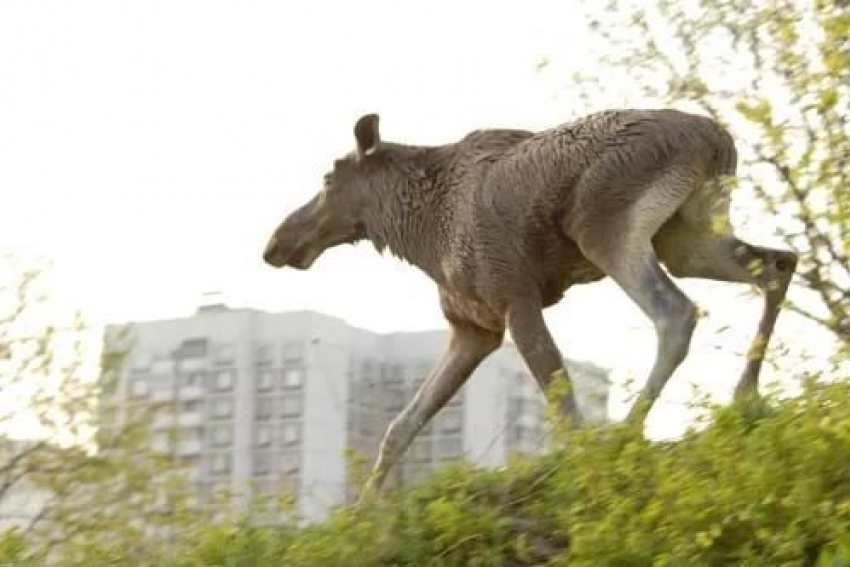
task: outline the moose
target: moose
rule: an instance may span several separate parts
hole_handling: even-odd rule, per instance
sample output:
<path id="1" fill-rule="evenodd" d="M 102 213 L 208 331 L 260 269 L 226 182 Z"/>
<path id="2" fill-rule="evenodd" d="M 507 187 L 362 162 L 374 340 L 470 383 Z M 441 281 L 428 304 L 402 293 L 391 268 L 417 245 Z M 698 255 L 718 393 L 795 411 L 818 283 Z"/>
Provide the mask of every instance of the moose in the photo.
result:
<path id="1" fill-rule="evenodd" d="M 272 266 L 307 270 L 325 250 L 338 245 L 366 240 L 424 271 L 438 286 L 440 305 L 451 331 L 445 352 L 422 386 L 385 432 L 367 489 L 377 490 L 417 434 L 452 397 L 480 363 L 500 346 L 507 329 L 536 382 L 546 393 L 557 376 L 568 378 L 562 357 L 544 321 L 542 310 L 559 302 L 569 287 L 611 277 L 653 323 L 657 338 L 657 354 L 646 383 L 626 419 L 641 424 L 670 377 L 686 357 L 698 309 L 667 275 L 743 283 L 757 287 L 764 295 L 763 312 L 741 376 L 735 388 L 735 399 L 757 396 L 759 375 L 766 348 L 798 261 L 794 252 L 752 245 L 735 237 L 729 221 L 730 182 L 738 167 L 735 143 L 728 131 L 709 118 L 672 109 L 625 109 L 600 111 L 547 130 L 479 129 L 452 143 L 425 147 L 381 140 L 378 114 L 364 114 L 354 125 L 355 150 L 334 162 L 319 193 L 284 219 L 266 245 L 262 258 Z M 548 395 L 563 417 L 578 426 L 583 420 L 572 391 L 560 396 Z"/>

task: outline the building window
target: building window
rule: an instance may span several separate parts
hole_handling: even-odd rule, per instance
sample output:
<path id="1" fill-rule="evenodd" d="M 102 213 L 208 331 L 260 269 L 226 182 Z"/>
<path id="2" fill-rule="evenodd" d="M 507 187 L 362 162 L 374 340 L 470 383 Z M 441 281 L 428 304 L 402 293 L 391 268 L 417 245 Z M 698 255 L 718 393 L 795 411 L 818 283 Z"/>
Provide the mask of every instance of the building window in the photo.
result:
<path id="1" fill-rule="evenodd" d="M 383 382 L 390 384 L 397 384 L 404 381 L 404 367 L 400 364 L 382 364 L 381 371 Z"/>
<path id="2" fill-rule="evenodd" d="M 286 475 L 280 480 L 279 490 L 281 489 L 286 491 L 290 493 L 297 493 L 299 488 L 298 475 L 298 471 L 294 470 L 287 473 L 283 473 Z"/>
<path id="3" fill-rule="evenodd" d="M 268 480 L 257 481 L 253 483 L 253 494 L 258 497 L 266 499 L 265 498 L 273 497 L 278 494 L 278 483 L 271 479 L 266 479 Z"/>
<path id="4" fill-rule="evenodd" d="M 151 444 L 154 450 L 157 451 L 164 452 L 168 451 L 172 444 L 168 432 L 157 432 L 152 435 Z"/>
<path id="5" fill-rule="evenodd" d="M 517 420 L 519 416 L 523 414 L 523 399 L 520 397 L 513 396 L 508 399 L 507 406 L 507 416 L 510 423 Z"/>
<path id="6" fill-rule="evenodd" d="M 272 453 L 266 451 L 254 452 L 254 474 L 257 476 L 265 476 L 270 474 L 272 467 Z"/>
<path id="7" fill-rule="evenodd" d="M 233 409 L 233 403 L 231 399 L 227 398 L 223 399 L 218 399 L 213 402 L 213 417 L 217 419 L 226 419 L 231 417 Z"/>
<path id="8" fill-rule="evenodd" d="M 415 373 L 418 380 L 423 381 L 431 374 L 434 367 L 434 363 L 430 361 L 420 360 L 416 365 L 416 369 Z"/>
<path id="9" fill-rule="evenodd" d="M 358 407 L 363 408 L 372 408 L 375 406 L 374 393 L 362 380 L 355 380 L 350 383 L 349 391 L 350 390 L 353 403 Z"/>
<path id="10" fill-rule="evenodd" d="M 414 460 L 419 461 L 430 461 L 432 452 L 432 443 L 430 438 L 416 440 L 412 445 L 411 450 L 411 455 Z"/>
<path id="11" fill-rule="evenodd" d="M 300 388 L 303 382 L 303 371 L 298 368 L 289 368 L 283 371 L 283 386 L 286 388 Z"/>
<path id="12" fill-rule="evenodd" d="M 215 453 L 210 456 L 210 469 L 212 474 L 217 475 L 225 475 L 230 473 L 231 461 L 231 456 L 227 453 Z"/>
<path id="13" fill-rule="evenodd" d="M 425 479 L 433 472 L 429 466 L 421 464 L 406 464 L 402 466 L 402 474 L 405 483 L 412 484 L 416 483 Z"/>
<path id="14" fill-rule="evenodd" d="M 257 362 L 261 365 L 273 365 L 275 361 L 274 350 L 273 345 L 267 343 L 257 346 Z"/>
<path id="15" fill-rule="evenodd" d="M 451 459 L 460 457 L 462 454 L 462 442 L 460 436 L 448 436 L 437 439 L 437 449 L 439 457 L 443 459 Z"/>
<path id="16" fill-rule="evenodd" d="M 298 451 L 286 451 L 281 454 L 281 468 L 284 473 L 290 474 L 299 470 L 300 462 Z"/>
<path id="17" fill-rule="evenodd" d="M 399 388 L 386 389 L 387 410 L 391 412 L 398 412 L 402 410 L 407 400 L 404 390 Z"/>
<path id="18" fill-rule="evenodd" d="M 289 361 L 296 361 L 301 359 L 303 355 L 303 343 L 297 342 L 289 342 L 283 345 L 283 356 L 284 360 Z"/>
<path id="19" fill-rule="evenodd" d="M 202 386 L 204 378 L 204 372 L 198 371 L 191 372 L 180 374 L 180 381 L 181 385 L 187 387 Z"/>
<path id="20" fill-rule="evenodd" d="M 267 425 L 259 425 L 256 430 L 256 445 L 259 447 L 266 447 L 270 445 L 272 441 L 272 430 L 271 426 Z"/>
<path id="21" fill-rule="evenodd" d="M 228 426 L 217 426 L 213 428 L 212 435 L 214 445 L 221 447 L 226 447 L 231 445 L 232 441 L 232 427 Z"/>
<path id="22" fill-rule="evenodd" d="M 377 378 L 376 373 L 377 375 L 377 363 L 370 359 L 366 359 L 361 362 L 361 366 L 360 371 L 361 377 L 365 383 L 369 386 L 371 386 L 375 384 Z"/>
<path id="23" fill-rule="evenodd" d="M 367 414 L 363 413 L 361 416 L 360 422 L 356 430 L 361 436 L 365 437 L 369 437 L 373 435 L 375 431 L 371 426 L 371 420 L 368 419 Z"/>
<path id="24" fill-rule="evenodd" d="M 300 440 L 300 428 L 298 423 L 285 423 L 281 425 L 280 432 L 280 441 L 282 445 L 290 445 L 297 444 Z"/>
<path id="25" fill-rule="evenodd" d="M 188 339 L 184 341 L 177 350 L 177 354 L 179 358 L 204 358 L 207 356 L 208 344 L 208 340 L 205 338 L 196 338 L 194 339 Z"/>
<path id="26" fill-rule="evenodd" d="M 214 385 L 215 389 L 222 391 L 230 390 L 233 388 L 235 381 L 235 371 L 229 370 L 215 372 L 215 380 Z"/>
<path id="27" fill-rule="evenodd" d="M 202 476 L 202 459 L 198 456 L 192 456 L 186 457 L 183 461 L 184 465 L 187 469 L 188 477 L 189 475 L 190 480 L 196 480 Z"/>
<path id="28" fill-rule="evenodd" d="M 513 379 L 516 387 L 521 388 L 528 383 L 528 378 L 525 373 L 521 371 L 514 372 Z"/>
<path id="29" fill-rule="evenodd" d="M 545 435 L 540 427 L 516 426 L 512 435 L 512 445 L 515 450 L 523 454 L 532 454 L 536 453 L 542 449 Z"/>
<path id="30" fill-rule="evenodd" d="M 266 369 L 259 372 L 257 378 L 257 389 L 261 391 L 268 391 L 274 389 L 275 377 L 275 372 L 270 369 Z"/>
<path id="31" fill-rule="evenodd" d="M 456 409 L 448 409 L 443 412 L 439 419 L 442 432 L 451 433 L 459 432 L 462 428 L 462 413 Z"/>
<path id="32" fill-rule="evenodd" d="M 233 345 L 221 345 L 217 350 L 217 354 L 216 359 L 218 363 L 223 364 L 229 364 L 233 363 L 235 350 Z"/>
<path id="33" fill-rule="evenodd" d="M 256 419 L 262 421 L 266 421 L 271 419 L 273 414 L 273 399 L 269 398 L 260 398 L 257 400 L 256 411 Z"/>
<path id="34" fill-rule="evenodd" d="M 145 371 L 149 370 L 152 364 L 153 360 L 153 356 L 149 353 L 138 353 L 133 356 L 132 370 Z"/>
<path id="35" fill-rule="evenodd" d="M 174 371 L 175 367 L 175 361 L 169 358 L 162 357 L 158 357 L 153 360 L 149 371 L 153 374 L 161 374 L 170 375 Z"/>
<path id="36" fill-rule="evenodd" d="M 302 410 L 302 404 L 301 397 L 296 395 L 287 395 L 282 398 L 281 416 L 286 417 L 292 417 L 300 415 Z"/>
<path id="37" fill-rule="evenodd" d="M 144 379 L 139 378 L 137 379 L 132 379 L 130 387 L 131 395 L 135 397 L 142 397 L 147 396 L 149 391 L 149 387 L 148 382 Z"/>

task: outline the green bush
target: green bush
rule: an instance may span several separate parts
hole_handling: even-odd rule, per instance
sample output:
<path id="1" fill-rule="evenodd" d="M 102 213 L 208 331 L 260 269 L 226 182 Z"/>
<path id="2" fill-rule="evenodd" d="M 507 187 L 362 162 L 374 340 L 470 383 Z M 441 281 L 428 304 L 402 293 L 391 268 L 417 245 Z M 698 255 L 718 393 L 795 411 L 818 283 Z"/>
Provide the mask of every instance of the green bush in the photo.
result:
<path id="1" fill-rule="evenodd" d="M 388 494 L 363 507 L 337 510 L 326 523 L 309 526 L 256 527 L 243 516 L 222 524 L 200 518 L 188 519 L 169 560 L 145 556 L 143 541 L 135 564 L 173 567 L 358 566 L 408 565 L 431 566 L 554 565 L 619 567 L 654 565 L 762 566 L 809 565 L 820 567 L 850 566 L 850 381 L 827 384 L 809 383 L 800 397 L 770 404 L 711 409 L 709 425 L 674 442 L 650 442 L 633 428 L 621 425 L 574 430 L 558 427 L 554 435 L 556 450 L 536 459 L 515 460 L 502 470 L 481 470 L 464 463 L 453 464 L 417 487 Z M 10 531 L 0 539 L 0 565 L 34 565 L 42 563 L 28 558 L 25 539 Z M 99 552 L 78 565 L 120 565 Z M 55 550 L 55 557 L 86 556 L 86 550 Z"/>
<path id="2" fill-rule="evenodd" d="M 256 529 L 208 528 L 186 543 L 185 555 L 171 567 L 285 565 L 290 566 L 453 565 L 569 565 L 573 566 L 716 565 L 770 566 L 787 565 L 850 566 L 850 383 L 809 384 L 801 397 L 772 404 L 767 412 L 738 407 L 713 409 L 711 425 L 676 442 L 653 443 L 644 439 L 637 431 L 621 425 L 556 433 L 560 449 L 538 459 L 513 462 L 502 471 L 479 470 L 467 464 L 452 465 L 416 488 L 387 495 L 359 510 L 342 509 L 324 524 L 301 528 Z"/>

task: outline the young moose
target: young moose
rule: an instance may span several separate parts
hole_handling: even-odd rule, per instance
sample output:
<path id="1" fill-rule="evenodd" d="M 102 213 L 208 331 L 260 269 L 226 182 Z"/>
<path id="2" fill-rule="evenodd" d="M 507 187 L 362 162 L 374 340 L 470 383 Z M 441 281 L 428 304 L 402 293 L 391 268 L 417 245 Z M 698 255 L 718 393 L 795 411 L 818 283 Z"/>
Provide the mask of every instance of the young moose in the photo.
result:
<path id="1" fill-rule="evenodd" d="M 758 377 L 766 346 L 797 263 L 795 253 L 750 245 L 733 236 L 728 223 L 728 191 L 720 179 L 736 173 L 736 150 L 731 135 L 710 119 L 673 110 L 622 110 L 601 112 L 540 133 L 509 129 L 476 130 L 456 143 L 430 147 L 382 142 L 375 113 L 361 117 L 354 126 L 355 151 L 336 161 L 324 180 L 324 187 L 311 201 L 288 216 L 270 238 L 263 257 L 271 266 L 308 269 L 327 248 L 365 239 L 418 267 L 437 283 L 442 310 L 452 330 L 447 350 L 419 391 L 386 431 L 370 484 L 376 489 L 422 427 L 443 407 L 483 359 L 499 347 L 507 328 L 537 382 L 545 391 L 553 376 L 565 375 L 562 357 L 545 324 L 542 310 L 558 302 L 569 287 L 610 276 L 653 322 L 657 335 L 657 354 L 647 382 L 627 419 L 642 421 L 672 374 L 685 357 L 698 314 L 694 305 L 663 271 L 662 262 L 672 275 L 751 284 L 763 290 L 766 304 L 735 396 L 757 395 Z M 574 396 L 570 393 L 559 402 L 563 415 L 582 422 Z"/>

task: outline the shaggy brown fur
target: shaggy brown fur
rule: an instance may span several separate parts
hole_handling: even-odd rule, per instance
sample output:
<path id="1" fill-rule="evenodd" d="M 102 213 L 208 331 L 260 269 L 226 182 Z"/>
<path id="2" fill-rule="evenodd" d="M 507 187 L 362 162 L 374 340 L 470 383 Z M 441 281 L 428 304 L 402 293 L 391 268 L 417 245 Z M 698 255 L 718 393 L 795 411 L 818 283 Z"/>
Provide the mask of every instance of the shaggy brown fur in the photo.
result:
<path id="1" fill-rule="evenodd" d="M 720 178 L 735 173 L 737 151 L 729 134 L 709 118 L 670 110 L 620 110 L 597 113 L 543 132 L 503 129 L 474 131 L 456 143 L 430 147 L 381 142 L 376 114 L 365 115 L 355 125 L 356 151 L 335 162 L 321 192 L 283 221 L 269 241 L 263 258 L 273 266 L 306 269 L 330 246 L 365 239 L 420 268 L 438 284 L 442 309 L 453 331 L 447 351 L 417 395 L 388 428 L 375 469 L 372 485 L 377 487 L 417 433 L 452 396 L 484 358 L 499 347 L 507 328 L 539 385 L 546 390 L 554 374 L 564 372 L 562 358 L 543 320 L 542 309 L 558 302 L 569 287 L 611 276 L 654 323 L 658 338 L 657 356 L 646 386 L 630 414 L 630 419 L 643 420 L 668 379 L 685 357 L 696 320 L 696 308 L 660 267 L 662 261 L 673 275 L 753 284 L 765 291 L 765 307 L 750 357 L 736 391 L 737 396 L 755 393 L 764 351 L 796 264 L 794 253 L 753 246 L 734 238 L 728 225 L 728 193 Z M 573 394 L 560 401 L 563 414 L 581 422 Z"/>

